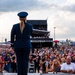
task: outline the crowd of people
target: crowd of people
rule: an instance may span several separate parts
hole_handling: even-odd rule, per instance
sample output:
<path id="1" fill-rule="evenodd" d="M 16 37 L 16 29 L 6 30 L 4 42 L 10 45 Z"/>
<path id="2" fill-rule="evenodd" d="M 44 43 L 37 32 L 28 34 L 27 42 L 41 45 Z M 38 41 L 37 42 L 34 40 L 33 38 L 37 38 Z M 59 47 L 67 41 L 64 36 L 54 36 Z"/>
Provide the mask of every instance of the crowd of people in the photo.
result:
<path id="1" fill-rule="evenodd" d="M 59 72 L 68 73 L 75 74 L 75 46 L 63 45 L 62 45 L 58 47 L 57 48 L 53 47 L 48 48 L 50 47 L 36 48 L 33 50 L 33 48 L 30 52 L 29 61 L 29 63 L 33 63 L 34 65 L 34 71 L 36 74 L 36 72 L 40 73 L 40 72 L 44 73 L 53 72 L 53 73 L 57 72 L 55 73 Z M 17 71 L 17 66 L 16 55 L 13 49 L 12 48 L 8 48 L 9 47 L 5 48 L 0 48 L 0 72 L 2 72 L 4 70 L 8 72 L 11 72 L 16 73 Z"/>
<path id="2" fill-rule="evenodd" d="M 17 68 L 16 65 L 17 67 L 16 60 L 16 55 L 13 49 L 12 49 L 8 47 L 1 47 L 0 50 L 0 72 L 4 71 L 5 70 L 7 72 L 17 72 Z"/>

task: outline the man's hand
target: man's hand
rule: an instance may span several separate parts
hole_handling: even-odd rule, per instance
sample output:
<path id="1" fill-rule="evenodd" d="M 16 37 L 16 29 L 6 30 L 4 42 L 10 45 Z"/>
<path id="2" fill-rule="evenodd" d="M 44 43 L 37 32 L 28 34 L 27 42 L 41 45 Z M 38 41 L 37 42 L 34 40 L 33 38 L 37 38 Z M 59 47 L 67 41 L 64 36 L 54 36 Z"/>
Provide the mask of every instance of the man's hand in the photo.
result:
<path id="1" fill-rule="evenodd" d="M 68 73 L 72 74 L 73 72 L 73 70 L 67 70 L 67 74 Z"/>

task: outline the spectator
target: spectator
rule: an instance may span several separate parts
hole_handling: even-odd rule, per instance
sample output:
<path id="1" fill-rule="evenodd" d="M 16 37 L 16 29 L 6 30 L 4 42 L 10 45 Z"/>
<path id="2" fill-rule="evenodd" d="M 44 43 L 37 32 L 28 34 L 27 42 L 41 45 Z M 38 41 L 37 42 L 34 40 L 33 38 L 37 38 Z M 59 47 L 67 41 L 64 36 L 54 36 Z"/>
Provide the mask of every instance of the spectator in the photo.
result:
<path id="1" fill-rule="evenodd" d="M 72 58 L 72 62 L 75 63 L 75 54 L 73 54 Z"/>
<path id="2" fill-rule="evenodd" d="M 53 61 L 51 68 L 49 71 L 54 73 L 54 72 L 58 73 L 56 72 L 60 72 L 60 68 L 61 68 L 59 61 L 55 58 Z"/>
<path id="3" fill-rule="evenodd" d="M 16 56 L 14 54 L 11 58 L 11 69 L 13 73 L 16 73 L 17 71 L 17 66 L 16 68 L 17 65 L 16 60 Z"/>
<path id="4" fill-rule="evenodd" d="M 35 55 L 33 61 L 34 59 L 35 69 L 35 73 L 37 70 L 39 74 L 40 64 L 39 66 L 40 62 L 40 56 L 38 55 L 38 51 L 36 51 Z"/>
<path id="5" fill-rule="evenodd" d="M 0 72 L 4 71 L 3 70 L 4 59 L 0 53 Z"/>
<path id="6" fill-rule="evenodd" d="M 53 61 L 52 60 L 51 61 L 49 57 L 47 62 L 46 60 L 46 72 L 47 74 L 49 70 L 50 71 Z"/>
<path id="7" fill-rule="evenodd" d="M 63 56 L 61 59 L 61 66 L 64 62 L 65 63 L 66 60 Z"/>
<path id="8" fill-rule="evenodd" d="M 42 66 L 42 73 L 46 73 L 46 66 L 48 66 L 47 63 L 48 65 L 48 60 L 47 55 L 43 54 L 43 55 L 40 61 L 40 65 Z"/>
<path id="9" fill-rule="evenodd" d="M 71 62 L 71 57 L 69 56 L 67 56 L 66 61 L 66 63 L 63 63 L 62 67 L 61 65 L 61 72 L 66 73 L 71 73 L 71 74 L 75 73 L 75 64 Z"/>
<path id="10" fill-rule="evenodd" d="M 4 68 L 7 72 L 11 72 L 11 59 L 9 54 L 7 53 L 5 58 L 4 59 L 5 63 L 5 67 Z"/>

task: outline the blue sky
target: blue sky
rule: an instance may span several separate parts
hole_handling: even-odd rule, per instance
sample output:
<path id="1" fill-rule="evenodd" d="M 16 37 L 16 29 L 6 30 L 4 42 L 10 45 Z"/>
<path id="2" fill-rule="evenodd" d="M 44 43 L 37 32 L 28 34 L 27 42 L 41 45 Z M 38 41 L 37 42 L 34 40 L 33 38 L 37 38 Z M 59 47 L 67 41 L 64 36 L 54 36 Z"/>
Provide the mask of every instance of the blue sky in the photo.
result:
<path id="1" fill-rule="evenodd" d="M 29 14 L 27 18 L 28 19 L 37 19 L 35 20 L 42 19 L 47 19 L 48 27 L 48 31 L 50 31 L 50 37 L 53 38 L 54 36 L 54 27 L 56 27 L 55 32 L 55 39 L 62 40 L 70 39 L 71 40 L 75 40 L 75 0 L 26 0 L 28 1 L 22 0 L 0 0 L 0 41 L 4 40 L 4 38 L 8 38 L 6 39 L 10 40 L 10 32 L 13 25 L 14 24 L 19 22 L 17 14 L 20 11 L 27 11 Z"/>

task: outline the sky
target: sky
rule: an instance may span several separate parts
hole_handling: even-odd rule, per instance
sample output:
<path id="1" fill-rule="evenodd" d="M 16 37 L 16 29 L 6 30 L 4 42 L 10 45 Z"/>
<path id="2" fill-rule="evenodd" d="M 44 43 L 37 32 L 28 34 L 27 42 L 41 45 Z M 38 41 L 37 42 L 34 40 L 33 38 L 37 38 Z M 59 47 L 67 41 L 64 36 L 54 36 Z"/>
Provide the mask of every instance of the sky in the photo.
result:
<path id="1" fill-rule="evenodd" d="M 0 41 L 4 41 L 4 40 L 6 37 L 9 42 L 10 38 L 10 35 L 11 29 L 14 24 L 19 22 L 19 17 L 18 19 L 17 13 L 21 11 L 27 11 L 29 14 L 27 18 L 29 20 L 47 20 L 48 27 L 48 31 L 50 31 L 50 38 L 54 38 L 54 27 L 56 27 L 55 30 L 55 39 L 60 40 L 67 40 L 65 39 L 74 40 L 75 42 L 75 0 L 0 0 Z"/>

